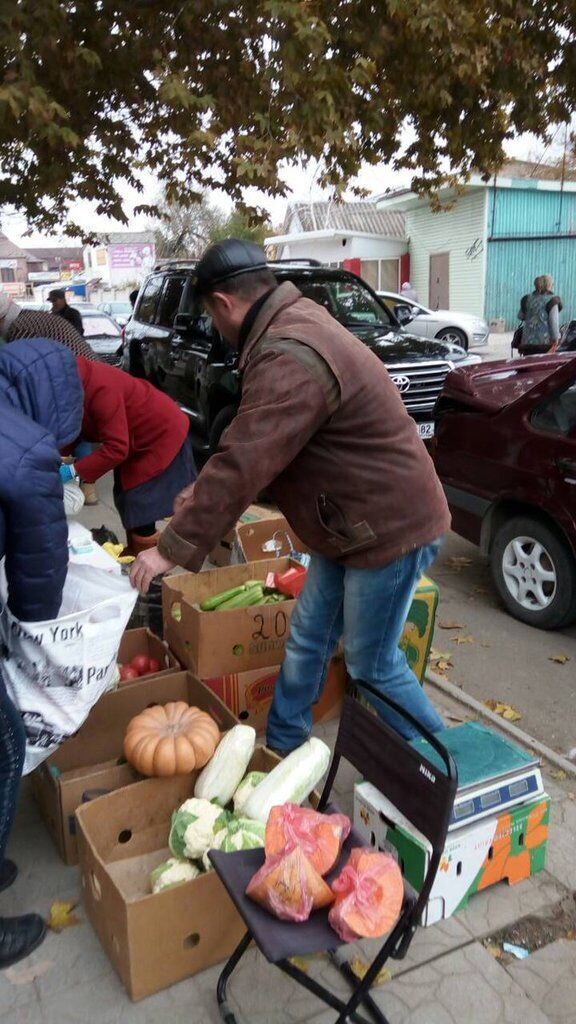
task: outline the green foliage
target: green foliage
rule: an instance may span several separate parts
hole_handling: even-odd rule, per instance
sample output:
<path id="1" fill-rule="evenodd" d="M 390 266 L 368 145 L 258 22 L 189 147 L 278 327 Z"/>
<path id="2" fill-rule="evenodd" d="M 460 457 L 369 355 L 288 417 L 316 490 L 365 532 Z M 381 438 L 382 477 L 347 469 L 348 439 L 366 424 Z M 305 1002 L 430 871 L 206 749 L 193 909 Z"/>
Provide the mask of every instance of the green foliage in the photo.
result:
<path id="1" fill-rule="evenodd" d="M 276 196 L 286 192 L 277 175 L 280 164 L 306 157 L 323 160 L 322 184 L 340 190 L 363 163 L 387 162 L 414 170 L 414 186 L 422 190 L 438 187 L 446 168 L 461 176 L 475 169 L 489 176 L 503 159 L 503 142 L 514 132 L 529 131 L 544 140 L 550 125 L 568 119 L 576 100 L 576 5 L 555 0 L 379 0 L 133 0 L 1 0 L 0 11 L 0 204 L 13 205 L 34 227 L 48 229 L 66 220 L 70 204 L 80 199 L 96 200 L 98 212 L 126 221 L 118 183 L 141 188 L 137 173 L 142 166 L 158 174 L 170 202 L 184 202 L 208 189 L 222 187 L 238 206 L 248 185 Z M 400 153 L 401 130 L 410 127 L 408 147 Z"/>

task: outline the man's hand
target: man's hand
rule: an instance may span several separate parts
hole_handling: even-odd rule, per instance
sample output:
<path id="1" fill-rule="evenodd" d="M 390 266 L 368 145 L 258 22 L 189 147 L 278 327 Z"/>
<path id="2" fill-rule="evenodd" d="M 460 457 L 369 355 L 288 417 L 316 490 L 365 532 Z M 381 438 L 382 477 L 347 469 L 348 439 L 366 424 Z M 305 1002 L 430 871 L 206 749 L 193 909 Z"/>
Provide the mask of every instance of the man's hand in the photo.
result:
<path id="1" fill-rule="evenodd" d="M 151 582 L 156 576 L 164 574 L 174 568 L 175 563 L 168 560 L 161 555 L 157 547 L 155 547 L 140 553 L 133 564 L 130 573 L 130 581 L 133 587 L 139 590 L 141 594 L 147 594 Z"/>

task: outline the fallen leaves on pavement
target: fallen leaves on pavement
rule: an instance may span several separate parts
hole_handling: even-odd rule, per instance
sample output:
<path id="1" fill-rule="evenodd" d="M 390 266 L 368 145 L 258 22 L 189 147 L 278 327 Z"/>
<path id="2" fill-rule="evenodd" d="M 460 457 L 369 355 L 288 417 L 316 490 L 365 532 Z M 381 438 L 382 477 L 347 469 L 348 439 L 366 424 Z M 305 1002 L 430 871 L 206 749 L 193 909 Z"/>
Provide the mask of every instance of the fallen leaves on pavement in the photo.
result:
<path id="1" fill-rule="evenodd" d="M 50 908 L 50 916 L 47 923 L 49 928 L 57 934 L 66 928 L 79 924 L 80 920 L 73 912 L 77 906 L 77 902 L 67 902 L 55 901 Z"/>
<path id="2" fill-rule="evenodd" d="M 458 645 L 475 643 L 475 637 L 471 635 L 464 636 L 459 636 L 451 637 L 450 640 Z"/>
<path id="3" fill-rule="evenodd" d="M 511 705 L 504 702 L 493 699 L 489 699 L 483 702 L 492 711 L 506 720 L 512 722 L 518 721 L 522 718 L 522 714 L 515 708 Z"/>
<path id="4" fill-rule="evenodd" d="M 451 630 L 464 629 L 466 624 L 459 622 L 448 620 L 438 622 L 439 628 L 446 630 Z"/>
<path id="5" fill-rule="evenodd" d="M 561 769 L 559 769 L 550 772 L 552 778 L 559 781 L 563 781 L 567 779 L 567 772 Z"/>
<path id="6" fill-rule="evenodd" d="M 548 660 L 558 664 L 565 664 L 570 660 L 570 656 L 563 654 L 559 654 L 550 656 Z"/>
<path id="7" fill-rule="evenodd" d="M 450 556 L 448 561 L 452 568 L 459 570 L 462 568 L 473 564 L 473 560 L 471 558 L 464 556 Z"/>
<path id="8" fill-rule="evenodd" d="M 453 664 L 451 660 L 451 652 L 442 652 L 432 649 L 430 653 L 429 661 L 439 673 L 445 673 L 449 667 L 453 667 Z"/>
<path id="9" fill-rule="evenodd" d="M 351 968 L 355 976 L 360 980 L 364 978 L 368 970 L 371 965 L 359 957 L 354 957 L 349 962 Z M 376 986 L 383 984 L 390 981 L 392 977 L 391 971 L 385 968 L 382 968 L 377 975 L 373 985 Z"/>

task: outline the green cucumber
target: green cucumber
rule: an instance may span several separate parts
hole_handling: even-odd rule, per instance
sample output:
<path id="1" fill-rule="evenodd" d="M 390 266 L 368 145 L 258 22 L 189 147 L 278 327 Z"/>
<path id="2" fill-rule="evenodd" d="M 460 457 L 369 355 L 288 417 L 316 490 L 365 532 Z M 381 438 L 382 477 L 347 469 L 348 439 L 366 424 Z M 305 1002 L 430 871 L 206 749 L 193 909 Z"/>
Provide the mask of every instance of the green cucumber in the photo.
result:
<path id="1" fill-rule="evenodd" d="M 261 586 L 261 582 L 257 580 L 253 580 L 246 583 L 219 593 L 201 602 L 200 607 L 202 611 L 210 611 L 215 610 L 223 603 L 241 594 L 245 593 L 247 589 L 257 586 Z"/>
<path id="2" fill-rule="evenodd" d="M 261 586 L 257 587 L 253 586 L 248 588 L 241 593 L 230 598 L 217 606 L 216 611 L 240 609 L 249 606 L 263 603 L 264 596 L 263 591 Z"/>

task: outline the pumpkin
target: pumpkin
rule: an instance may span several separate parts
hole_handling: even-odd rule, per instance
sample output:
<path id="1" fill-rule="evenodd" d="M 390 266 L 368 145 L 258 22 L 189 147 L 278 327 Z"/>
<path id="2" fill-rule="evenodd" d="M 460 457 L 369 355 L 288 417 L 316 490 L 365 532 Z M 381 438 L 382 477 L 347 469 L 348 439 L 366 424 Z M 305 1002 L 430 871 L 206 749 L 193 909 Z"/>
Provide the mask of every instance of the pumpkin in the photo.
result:
<path id="1" fill-rule="evenodd" d="M 328 885 L 316 870 L 301 848 L 294 845 L 292 848 L 266 858 L 265 862 L 252 878 L 246 889 L 246 895 L 281 920 L 302 922 L 307 920 L 312 910 L 324 907 L 333 902 L 334 895 Z"/>
<path id="2" fill-rule="evenodd" d="M 344 942 L 353 942 L 360 938 L 378 938 L 389 932 L 399 919 L 404 897 L 404 884 L 399 866 L 390 854 L 367 848 L 354 848 L 344 869 L 332 883 L 332 892 L 337 896 L 328 916 L 329 923 Z"/>
<path id="3" fill-rule="evenodd" d="M 265 851 L 267 857 L 275 855 L 295 845 L 301 848 L 318 873 L 323 876 L 329 873 L 335 866 L 340 856 L 343 842 L 349 834 L 351 827 L 350 819 L 340 813 L 322 814 L 310 808 L 304 808 L 292 803 L 287 803 L 272 808 L 266 827 L 265 840 Z"/>
<path id="4" fill-rule="evenodd" d="M 220 740 L 220 733 L 217 725 L 208 714 L 195 707 L 191 707 L 184 702 L 180 701 L 147 708 L 132 719 L 128 726 L 124 741 L 124 753 L 127 760 L 137 771 L 147 776 L 169 776 L 188 773 L 205 765 L 212 756 Z"/>

